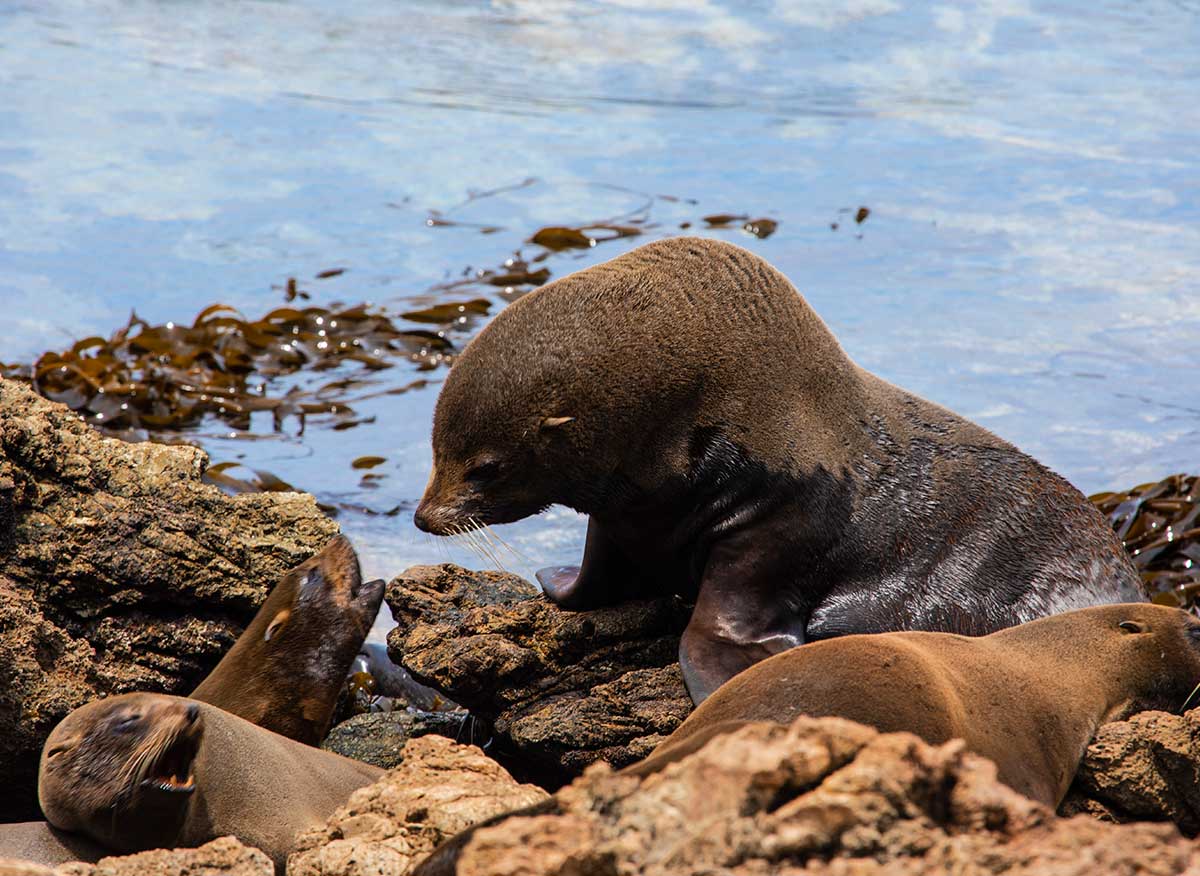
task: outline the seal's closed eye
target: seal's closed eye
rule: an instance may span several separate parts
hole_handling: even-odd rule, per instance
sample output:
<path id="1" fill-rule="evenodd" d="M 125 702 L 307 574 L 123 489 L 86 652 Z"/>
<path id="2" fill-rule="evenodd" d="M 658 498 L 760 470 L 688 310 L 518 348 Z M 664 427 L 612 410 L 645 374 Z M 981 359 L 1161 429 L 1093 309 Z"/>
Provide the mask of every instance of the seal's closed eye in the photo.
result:
<path id="1" fill-rule="evenodd" d="M 1127 633 L 1143 633 L 1147 631 L 1143 625 L 1133 621 L 1123 621 L 1118 624 L 1119 629 Z"/>
<path id="2" fill-rule="evenodd" d="M 493 479 L 499 475 L 501 470 L 501 461 L 494 459 L 487 459 L 473 466 L 465 475 L 466 480 L 478 483 L 488 481 Z"/>

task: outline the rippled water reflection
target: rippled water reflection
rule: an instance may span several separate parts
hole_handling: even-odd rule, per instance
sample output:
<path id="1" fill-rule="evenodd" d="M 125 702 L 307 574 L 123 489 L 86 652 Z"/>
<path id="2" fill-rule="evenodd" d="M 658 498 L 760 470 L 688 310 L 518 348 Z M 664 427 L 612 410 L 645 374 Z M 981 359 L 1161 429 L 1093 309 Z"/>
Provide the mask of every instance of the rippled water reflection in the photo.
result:
<path id="1" fill-rule="evenodd" d="M 862 365 L 980 421 L 1092 491 L 1197 468 L 1200 424 L 1194 353 L 1200 340 L 1200 10 L 1194 2 L 981 2 L 938 6 L 895 0 L 787 2 L 513 0 L 493 3 L 179 2 L 0 2 L 0 291 L 7 319 L 0 360 L 13 361 L 124 325 L 131 308 L 150 321 L 187 320 L 216 300 L 256 317 L 282 303 L 281 284 L 295 275 L 318 303 L 371 300 L 398 312 L 437 300 L 436 285 L 503 262 L 537 227 L 599 221 L 646 208 L 646 195 L 696 200 L 650 201 L 651 236 L 667 234 L 707 213 L 744 212 L 780 222 L 769 239 L 716 231 L 757 251 L 788 273 Z M 428 433 L 437 384 L 362 406 L 377 421 L 342 433 L 316 427 L 251 442 L 213 427 L 200 432 L 213 457 L 263 467 L 328 499 L 384 509 L 415 501 L 428 473 Z M 421 537 L 406 510 L 394 518 L 342 513 L 342 524 L 361 547 L 370 573 L 391 574 L 410 561 L 475 560 L 461 547 Z M 583 529 L 576 515 L 558 510 L 502 530 L 522 555 L 511 566 L 522 571 L 577 554 Z M 555 276 L 614 255 L 638 240 L 622 240 L 548 260 Z M 374 488 L 363 487 L 350 461 L 366 453 L 387 457 Z M 535 183 L 464 203 L 467 193 L 530 179 Z M 428 225 L 431 209 L 461 222 L 503 229 Z M 403 364 L 383 374 L 397 386 L 416 376 Z M 319 282 L 313 275 L 336 265 L 347 272 Z M 872 208 L 861 227 L 844 210 Z"/>

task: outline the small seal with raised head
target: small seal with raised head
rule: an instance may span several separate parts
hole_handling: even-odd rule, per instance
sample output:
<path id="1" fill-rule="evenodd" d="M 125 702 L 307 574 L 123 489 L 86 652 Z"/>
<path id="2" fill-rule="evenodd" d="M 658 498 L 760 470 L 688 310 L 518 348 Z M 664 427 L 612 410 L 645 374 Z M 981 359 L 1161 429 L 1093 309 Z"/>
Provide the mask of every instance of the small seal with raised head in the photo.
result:
<path id="1" fill-rule="evenodd" d="M 311 745 L 318 745 L 329 730 L 337 700 L 351 666 L 378 613 L 385 589 L 383 580 L 363 582 L 357 556 L 349 540 L 339 534 L 316 555 L 288 572 L 275 586 L 250 624 L 217 666 L 190 695 L 265 728 Z"/>
<path id="2" fill-rule="evenodd" d="M 549 284 L 509 305 L 458 356 L 437 401 L 433 427 L 433 471 L 415 516 L 417 526 L 436 535 L 513 521 L 560 503 L 590 515 L 583 564 L 538 574 L 548 596 L 564 608 L 585 609 L 666 590 L 696 601 L 679 650 L 687 688 L 697 703 L 747 665 L 804 642 L 854 633 L 925 629 L 979 635 L 1056 612 L 1145 598 L 1135 571 L 1106 522 L 1077 489 L 989 431 L 858 368 L 787 279 L 759 257 L 736 246 L 693 237 L 659 241 Z"/>
<path id="3" fill-rule="evenodd" d="M 70 713 L 51 733 L 44 747 L 39 772 L 38 798 L 49 824 L 62 831 L 81 834 L 108 849 L 121 852 L 196 846 L 228 834 L 268 854 L 281 872 L 298 832 L 321 824 L 357 790 L 384 774 L 381 769 L 312 747 L 264 729 L 203 702 L 165 695 L 135 693 L 94 701 Z"/>
<path id="4" fill-rule="evenodd" d="M 909 731 L 934 744 L 961 737 L 969 749 L 996 762 L 999 780 L 1030 798 L 1054 806 L 1061 801 L 1098 726 L 1147 709 L 1178 711 L 1200 683 L 1200 619 L 1178 609 L 1142 603 L 1079 609 L 976 638 L 941 633 L 907 632 L 849 636 L 815 643 L 770 657 L 731 679 L 703 703 L 646 759 L 627 770 L 646 775 L 691 752 L 713 736 L 751 720 L 789 723 L 800 715 L 846 718 L 888 732 Z"/>

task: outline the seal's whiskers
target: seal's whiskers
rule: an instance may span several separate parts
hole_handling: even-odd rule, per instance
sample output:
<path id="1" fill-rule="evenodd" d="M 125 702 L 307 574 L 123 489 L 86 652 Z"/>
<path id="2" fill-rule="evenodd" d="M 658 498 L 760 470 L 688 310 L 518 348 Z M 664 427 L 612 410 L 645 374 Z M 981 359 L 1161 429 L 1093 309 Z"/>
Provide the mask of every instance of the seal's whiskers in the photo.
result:
<path id="1" fill-rule="evenodd" d="M 523 552 L 505 540 L 494 530 L 486 524 L 481 523 L 481 528 L 493 541 L 497 546 L 505 550 L 515 559 L 520 562 L 531 563 L 531 558 Z"/>

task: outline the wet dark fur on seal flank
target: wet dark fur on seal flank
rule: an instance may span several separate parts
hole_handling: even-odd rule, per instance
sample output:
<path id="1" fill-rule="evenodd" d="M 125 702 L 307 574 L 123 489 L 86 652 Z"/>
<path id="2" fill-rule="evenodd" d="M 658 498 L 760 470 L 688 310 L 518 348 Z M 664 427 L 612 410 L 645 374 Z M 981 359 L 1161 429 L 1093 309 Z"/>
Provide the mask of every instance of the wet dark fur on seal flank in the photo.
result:
<path id="1" fill-rule="evenodd" d="M 679 651 L 688 689 L 697 703 L 732 675 L 763 658 L 809 640 L 891 630 L 935 630 L 980 635 L 1049 614 L 1091 605 L 1144 599 L 1136 573 L 1106 521 L 1068 482 L 989 432 L 854 365 L 812 309 L 781 274 L 760 258 L 731 244 L 695 238 L 675 238 L 651 244 L 543 287 L 504 309 L 457 358 L 438 400 L 433 427 L 434 469 L 414 520 L 431 533 L 519 519 L 558 503 L 590 515 L 583 570 L 539 575 L 549 596 L 566 608 L 583 609 L 666 590 L 697 600 Z"/>
<path id="2" fill-rule="evenodd" d="M 207 704 L 168 695 L 136 693 L 94 701 L 70 713 L 49 735 L 39 769 L 39 800 L 50 824 L 60 830 L 78 833 L 115 852 L 133 852 L 154 848 L 194 847 L 228 834 L 270 855 L 280 873 L 300 831 L 323 824 L 353 791 L 380 778 L 385 771 L 281 736 Z"/>
<path id="3" fill-rule="evenodd" d="M 723 685 L 647 758 L 618 772 L 622 775 L 648 776 L 698 751 L 713 738 L 757 721 L 788 724 L 801 715 L 843 717 L 889 732 L 912 732 L 934 745 L 959 737 L 969 749 L 996 762 L 999 780 L 1030 798 L 1054 807 L 1061 801 L 1098 726 L 1147 709 L 1179 710 L 1200 678 L 1200 620 L 1183 611 L 1144 603 L 1090 608 L 1045 618 L 979 638 L 919 631 L 843 637 L 792 650 L 760 662 Z M 454 876 L 459 856 L 476 831 L 514 817 L 563 813 L 557 796 L 530 807 L 493 817 L 445 841 L 414 871 L 413 876 Z"/>
<path id="4" fill-rule="evenodd" d="M 352 663 L 373 624 L 383 598 L 384 581 L 363 582 L 356 553 L 348 539 L 340 535 L 332 539 L 319 553 L 285 574 L 270 593 L 258 613 L 224 658 L 190 695 L 265 728 L 310 745 L 318 745 L 327 734 L 339 696 Z"/>

